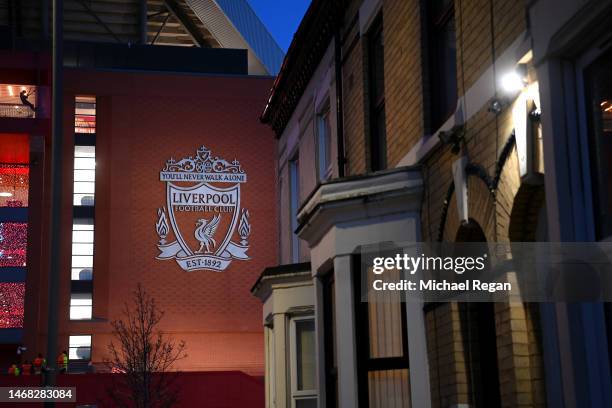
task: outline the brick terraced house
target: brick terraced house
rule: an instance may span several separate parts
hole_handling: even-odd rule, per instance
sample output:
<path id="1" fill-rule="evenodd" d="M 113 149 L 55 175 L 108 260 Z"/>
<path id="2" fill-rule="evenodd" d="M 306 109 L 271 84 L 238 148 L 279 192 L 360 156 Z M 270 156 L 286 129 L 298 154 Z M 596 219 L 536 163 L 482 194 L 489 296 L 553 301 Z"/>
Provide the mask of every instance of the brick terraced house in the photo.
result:
<path id="1" fill-rule="evenodd" d="M 266 407 L 436 407 L 607 407 L 612 402 L 611 353 L 612 314 L 603 303 L 529 303 L 516 298 L 490 303 L 425 302 L 391 302 L 383 307 L 361 301 L 360 256 L 364 248 L 384 246 L 386 242 L 468 242 L 601 241 L 609 238 L 610 155 L 609 136 L 612 111 L 610 21 L 612 2 L 608 1 L 396 0 L 348 0 L 333 2 L 313 0 L 294 37 L 261 118 L 277 135 L 279 262 L 264 270 L 251 291 L 262 300 L 266 341 Z"/>

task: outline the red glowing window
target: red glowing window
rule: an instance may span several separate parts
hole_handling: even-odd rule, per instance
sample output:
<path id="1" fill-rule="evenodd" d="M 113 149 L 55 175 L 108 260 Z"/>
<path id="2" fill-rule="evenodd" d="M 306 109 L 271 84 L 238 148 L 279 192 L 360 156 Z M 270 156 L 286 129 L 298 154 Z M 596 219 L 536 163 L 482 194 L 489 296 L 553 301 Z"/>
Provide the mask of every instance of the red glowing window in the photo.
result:
<path id="1" fill-rule="evenodd" d="M 27 230 L 27 223 L 0 223 L 0 267 L 21 267 L 26 266 Z"/>
<path id="2" fill-rule="evenodd" d="M 0 133 L 0 207 L 28 207 L 29 174 L 29 159 L 30 149 L 29 136 L 25 134 L 9 133 Z"/>
<path id="3" fill-rule="evenodd" d="M 0 283 L 0 329 L 9 328 L 23 328 L 25 284 L 23 283 Z"/>
<path id="4" fill-rule="evenodd" d="M 5 164 L 0 164 L 0 207 L 28 207 L 29 169 L 28 165 Z"/>

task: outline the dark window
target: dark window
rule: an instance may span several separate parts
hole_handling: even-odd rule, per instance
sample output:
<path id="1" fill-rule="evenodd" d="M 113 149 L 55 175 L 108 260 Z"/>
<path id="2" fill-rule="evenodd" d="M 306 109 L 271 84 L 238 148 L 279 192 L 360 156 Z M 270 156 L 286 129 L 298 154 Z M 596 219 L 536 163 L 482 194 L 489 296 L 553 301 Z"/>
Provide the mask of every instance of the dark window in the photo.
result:
<path id="1" fill-rule="evenodd" d="M 374 171 L 387 168 L 387 156 L 386 135 L 385 112 L 384 66 L 384 43 L 382 17 L 378 17 L 370 30 L 368 37 L 369 93 L 370 115 L 370 169 Z"/>
<path id="2" fill-rule="evenodd" d="M 362 294 L 361 275 L 362 265 L 369 267 L 373 264 L 373 259 L 368 259 L 356 254 L 353 258 L 354 278 L 354 302 L 356 310 L 356 330 L 359 406 L 369 408 L 382 408 L 392 406 L 410 406 L 411 402 L 410 392 L 406 310 L 402 301 L 403 294 L 399 292 L 368 293 L 368 302 L 362 302 Z M 390 280 L 400 280 L 400 270 L 386 272 L 387 276 L 395 274 Z M 374 274 L 368 273 L 368 281 L 366 287 L 371 287 Z"/>
<path id="3" fill-rule="evenodd" d="M 428 16 L 427 22 L 429 29 L 428 43 L 429 61 L 430 110 L 431 132 L 436 131 L 455 111 L 457 100 L 456 63 L 456 44 L 454 10 L 454 0 L 426 0 L 426 12 Z"/>
<path id="4" fill-rule="evenodd" d="M 480 303 L 459 303 L 461 334 L 463 342 L 464 357 L 468 378 L 467 390 L 470 406 L 477 408 L 501 408 L 500 381 L 498 365 L 497 340 L 494 304 L 489 302 Z M 457 233 L 456 242 L 486 243 L 486 236 L 480 225 L 471 220 L 466 224 L 462 225 Z M 471 246 L 463 251 L 455 252 L 454 256 L 466 257 L 487 252 L 486 244 L 482 246 Z"/>
<path id="5" fill-rule="evenodd" d="M 609 51 L 592 64 L 586 71 L 585 83 L 587 92 L 587 110 L 589 114 L 589 138 L 591 171 L 592 175 L 595 230 L 597 239 L 602 240 L 612 235 L 612 96 L 612 50 Z M 608 302 L 605 306 L 608 337 L 609 357 L 612 365 L 612 305 Z"/>
<path id="6" fill-rule="evenodd" d="M 290 212 L 291 242 L 291 262 L 298 263 L 300 258 L 299 245 L 300 247 L 299 238 L 295 232 L 298 227 L 298 223 L 297 219 L 299 204 L 299 163 L 297 156 L 296 154 L 295 158 L 289 161 L 289 175 L 290 197 Z"/>
<path id="7" fill-rule="evenodd" d="M 329 100 L 323 109 L 317 114 L 317 149 L 318 173 L 319 181 L 323 182 L 327 180 L 331 177 L 332 168 L 331 159 L 331 149 L 332 138 L 331 134 L 330 109 Z"/>
<path id="8" fill-rule="evenodd" d="M 611 50 L 587 69 L 586 76 L 588 109 L 590 113 L 590 132 L 591 168 L 593 179 L 595 221 L 597 238 L 602 239 L 612 235 L 612 174 L 610 165 L 612 161 L 612 75 L 612 51 Z"/>

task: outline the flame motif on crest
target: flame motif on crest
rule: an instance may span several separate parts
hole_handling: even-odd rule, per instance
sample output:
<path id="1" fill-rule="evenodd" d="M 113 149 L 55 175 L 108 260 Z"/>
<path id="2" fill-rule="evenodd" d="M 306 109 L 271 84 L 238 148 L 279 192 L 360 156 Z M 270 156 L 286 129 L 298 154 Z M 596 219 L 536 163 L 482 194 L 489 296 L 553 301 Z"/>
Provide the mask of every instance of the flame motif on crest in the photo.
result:
<path id="1" fill-rule="evenodd" d="M 247 209 L 243 209 L 238 229 L 239 236 L 241 237 L 241 245 L 246 246 L 248 245 L 248 240 L 247 240 L 249 236 L 251 231 L 251 227 L 248 220 L 249 216 L 249 212 Z"/>
<path id="2" fill-rule="evenodd" d="M 169 232 L 169 228 L 166 217 L 165 212 L 165 207 L 158 209 L 158 220 L 156 224 L 156 230 L 160 238 L 160 244 L 163 245 L 166 243 L 166 238 Z"/>

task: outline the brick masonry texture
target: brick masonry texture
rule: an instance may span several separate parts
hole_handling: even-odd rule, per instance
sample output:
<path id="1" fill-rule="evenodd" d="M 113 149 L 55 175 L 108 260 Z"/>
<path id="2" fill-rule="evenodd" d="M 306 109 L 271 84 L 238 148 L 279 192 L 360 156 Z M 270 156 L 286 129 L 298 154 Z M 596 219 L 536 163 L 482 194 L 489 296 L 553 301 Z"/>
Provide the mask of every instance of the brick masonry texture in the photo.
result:
<path id="1" fill-rule="evenodd" d="M 71 107 L 75 95 L 97 95 L 96 219 L 94 269 L 94 322 L 69 322 L 68 317 L 70 273 L 72 149 L 73 119 L 69 109 L 65 119 L 65 192 L 60 315 L 60 344 L 67 344 L 68 334 L 93 334 L 93 361 L 103 361 L 110 338 L 110 321 L 120 317 L 122 307 L 139 281 L 166 313 L 159 327 L 172 338 L 186 340 L 188 357 L 176 367 L 185 370 L 203 370 L 236 369 L 255 374 L 263 374 L 263 339 L 260 302 L 250 294 L 250 288 L 264 267 L 277 263 L 277 220 L 274 163 L 276 143 L 271 131 L 257 119 L 272 82 L 266 78 L 185 76 L 149 74 L 71 72 L 66 73 L 66 104 Z M 249 261 L 234 260 L 225 272 L 199 271 L 185 272 L 172 260 L 156 260 L 158 237 L 156 231 L 157 209 L 166 205 L 166 185 L 159 180 L 159 172 L 171 157 L 177 160 L 194 155 L 200 145 L 205 145 L 213 154 L 229 161 L 239 160 L 249 179 L 241 187 L 241 206 L 249 210 L 251 227 Z M 190 227 L 184 234 L 188 240 L 192 238 L 194 228 Z M 33 350 L 44 349 L 40 342 Z"/>
<path id="2" fill-rule="evenodd" d="M 425 110 L 428 86 L 424 83 L 422 51 L 423 30 L 420 17 L 422 2 L 414 0 L 383 0 L 382 12 L 385 42 L 385 98 L 388 164 L 394 167 L 426 133 L 427 114 Z M 524 6 L 521 2 L 475 0 L 454 2 L 457 46 L 457 73 L 458 95 L 464 94 L 505 50 L 526 30 Z M 535 323 L 538 319 L 537 308 L 519 303 L 500 303 L 495 305 L 495 318 L 501 399 L 504 407 L 544 405 L 541 352 Z M 519 179 L 517 152 L 513 149 L 503 169 L 495 193 L 483 180 L 473 175 L 468 178 L 469 214 L 482 228 L 488 241 L 508 241 L 513 230 L 523 232 L 522 239 L 533 236 L 535 229 L 520 226 L 537 225 L 537 214 L 543 201 L 542 188 L 527 192 Z M 461 329 L 462 319 L 458 304 L 447 304 L 426 313 L 430 368 L 431 390 L 435 408 L 470 402 L 468 369 L 466 365 L 465 339 Z M 344 67 L 345 101 L 345 125 L 350 175 L 367 171 L 368 153 L 368 103 L 367 52 L 367 35 L 361 37 L 346 59 Z M 463 152 L 471 163 L 482 167 L 490 179 L 495 178 L 498 158 L 512 131 L 513 126 L 510 106 L 496 117 L 483 106 L 467 122 Z M 452 181 L 452 162 L 458 158 L 446 147 L 438 147 L 424 160 L 422 170 L 425 186 L 422 214 L 422 234 L 424 240 L 436 240 L 441 226 L 447 193 Z M 442 230 L 443 240 L 455 241 L 460 228 L 454 194 L 447 206 L 448 212 Z M 352 28 L 345 42 L 350 44 L 354 35 Z M 527 200 L 532 200 L 531 210 L 526 209 Z"/>

